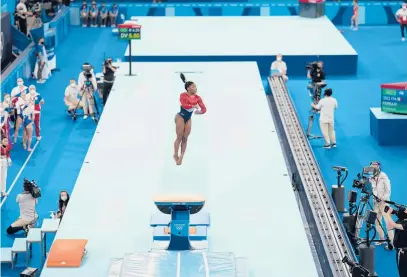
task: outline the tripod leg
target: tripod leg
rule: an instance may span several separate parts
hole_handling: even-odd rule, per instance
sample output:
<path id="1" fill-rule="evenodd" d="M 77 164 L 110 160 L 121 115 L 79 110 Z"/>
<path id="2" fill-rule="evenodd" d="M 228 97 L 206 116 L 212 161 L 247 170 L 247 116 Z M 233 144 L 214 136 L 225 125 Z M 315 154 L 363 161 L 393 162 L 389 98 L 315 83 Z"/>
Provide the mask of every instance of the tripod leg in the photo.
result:
<path id="1" fill-rule="evenodd" d="M 311 114 L 309 117 L 308 125 L 307 130 L 307 136 L 309 137 L 311 136 L 311 132 L 313 124 L 314 119 L 314 115 Z"/>

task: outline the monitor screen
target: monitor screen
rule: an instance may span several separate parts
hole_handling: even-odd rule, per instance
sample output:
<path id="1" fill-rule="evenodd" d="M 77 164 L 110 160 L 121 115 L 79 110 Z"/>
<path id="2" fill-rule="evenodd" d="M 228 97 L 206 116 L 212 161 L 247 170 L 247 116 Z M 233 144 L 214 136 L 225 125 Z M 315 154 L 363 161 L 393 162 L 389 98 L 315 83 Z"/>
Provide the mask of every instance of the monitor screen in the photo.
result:
<path id="1" fill-rule="evenodd" d="M 381 110 L 384 112 L 400 114 L 407 114 L 407 83 L 397 83 L 393 84 L 387 84 L 381 86 Z"/>

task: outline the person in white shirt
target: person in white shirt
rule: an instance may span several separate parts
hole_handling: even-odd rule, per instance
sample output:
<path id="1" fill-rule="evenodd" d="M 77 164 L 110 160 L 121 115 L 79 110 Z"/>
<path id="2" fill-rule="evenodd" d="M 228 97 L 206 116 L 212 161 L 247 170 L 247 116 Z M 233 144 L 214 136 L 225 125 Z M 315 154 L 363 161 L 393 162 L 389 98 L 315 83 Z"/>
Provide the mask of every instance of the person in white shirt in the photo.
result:
<path id="1" fill-rule="evenodd" d="M 19 29 L 23 34 L 27 35 L 27 16 L 33 15 L 32 14 L 32 13 L 28 11 L 26 6 L 25 4 L 25 0 L 20 0 L 16 7 L 16 13 L 18 17 L 16 23 L 19 28 Z"/>
<path id="2" fill-rule="evenodd" d="M 20 96 L 21 92 L 25 91 L 26 92 L 28 88 L 24 85 L 24 82 L 22 78 L 18 78 L 17 81 L 17 86 L 13 88 L 11 92 L 11 96 L 12 100 L 15 98 Z"/>
<path id="3" fill-rule="evenodd" d="M 35 208 L 38 201 L 31 195 L 32 187 L 28 184 L 31 184 L 31 182 L 24 181 L 24 191 L 20 194 L 17 195 L 16 202 L 18 203 L 20 211 L 20 215 L 17 220 L 10 225 L 7 229 L 7 234 L 13 234 L 23 230 L 28 231 L 28 227 L 34 223 L 38 217 Z"/>
<path id="4" fill-rule="evenodd" d="M 72 114 L 76 108 L 83 108 L 83 100 L 81 103 L 80 99 L 80 95 L 79 97 L 80 92 L 79 88 L 76 83 L 75 79 L 70 79 L 70 84 L 66 87 L 65 91 L 64 102 L 67 107 L 67 113 Z"/>
<path id="5" fill-rule="evenodd" d="M 324 138 L 325 142 L 324 148 L 328 149 L 332 147 L 336 147 L 336 138 L 334 126 L 334 116 L 335 110 L 339 107 L 336 99 L 332 97 L 332 89 L 328 88 L 324 92 L 324 98 L 320 100 L 317 104 L 312 103 L 311 106 L 316 110 L 320 110 L 320 128 Z"/>
<path id="6" fill-rule="evenodd" d="M 402 38 L 402 41 L 405 41 L 405 31 L 407 31 L 407 3 L 403 3 L 402 6 L 402 8 L 397 11 L 395 15 L 397 21 L 400 25 Z"/>
<path id="7" fill-rule="evenodd" d="M 375 168 L 374 176 L 368 179 L 371 184 L 374 197 L 373 200 L 374 206 L 374 210 L 377 214 L 376 229 L 380 240 L 384 240 L 385 238 L 384 232 L 381 226 L 382 220 L 385 213 L 384 210 L 387 205 L 384 201 L 390 201 L 391 189 L 391 185 L 390 181 L 388 177 L 381 169 L 381 164 L 376 161 L 370 162 L 370 166 Z M 394 233 L 386 217 L 384 219 L 386 226 L 391 245 L 392 243 L 393 245 Z M 377 245 L 386 244 L 386 242 L 378 242 Z M 387 245 L 385 249 L 389 250 Z"/>
<path id="8" fill-rule="evenodd" d="M 78 81 L 78 85 L 80 90 L 80 96 L 81 96 L 84 113 L 84 119 L 87 119 L 89 114 L 91 115 L 92 119 L 96 121 L 96 119 L 94 111 L 95 107 L 94 92 L 96 91 L 97 87 L 97 83 L 95 75 L 93 72 L 93 69 L 90 70 L 91 76 L 89 81 L 90 85 L 86 79 L 85 75 L 85 71 L 81 72 L 79 75 Z M 90 66 L 89 64 L 84 64 L 85 67 Z"/>
<path id="9" fill-rule="evenodd" d="M 287 66 L 285 62 L 283 60 L 283 56 L 280 54 L 279 53 L 276 57 L 276 61 L 274 61 L 271 65 L 271 76 L 282 76 L 283 80 L 286 82 L 288 81 L 287 72 Z"/>

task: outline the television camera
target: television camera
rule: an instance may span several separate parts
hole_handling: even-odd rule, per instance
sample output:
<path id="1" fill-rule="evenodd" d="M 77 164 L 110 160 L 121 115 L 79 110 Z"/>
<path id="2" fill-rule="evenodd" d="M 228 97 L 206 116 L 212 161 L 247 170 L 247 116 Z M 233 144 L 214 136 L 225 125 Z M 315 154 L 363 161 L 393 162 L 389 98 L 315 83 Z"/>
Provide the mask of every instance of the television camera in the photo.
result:
<path id="1" fill-rule="evenodd" d="M 84 63 L 82 66 L 83 74 L 85 78 L 85 82 L 84 83 L 86 88 L 92 88 L 93 90 L 92 80 L 91 80 L 93 76 L 92 71 L 93 67 L 89 64 L 88 63 Z"/>
<path id="2" fill-rule="evenodd" d="M 403 220 L 407 219 L 407 215 L 405 212 L 407 208 L 407 205 L 398 204 L 398 203 L 391 201 L 383 201 L 386 203 L 393 206 L 393 210 L 391 214 L 396 215 L 398 219 L 399 220 Z M 388 206 L 387 205 L 384 209 L 385 214 L 386 213 L 389 211 L 390 207 Z"/>
<path id="3" fill-rule="evenodd" d="M 318 61 L 312 61 L 314 62 L 310 62 L 306 64 L 306 68 L 307 70 L 311 70 L 312 71 L 317 69 L 318 67 Z"/>
<path id="4" fill-rule="evenodd" d="M 348 256 L 346 256 L 342 259 L 342 263 L 343 263 L 349 266 L 352 277 L 368 277 L 375 276 L 377 277 L 377 275 L 372 275 L 369 270 L 359 264 L 354 262 L 351 260 L 350 260 Z"/>
<path id="5" fill-rule="evenodd" d="M 24 184 L 23 182 L 24 190 L 29 192 L 32 196 L 32 197 L 36 199 L 40 197 L 41 197 L 41 190 L 39 186 L 38 186 L 34 180 L 30 181 L 28 179 L 24 179 Z"/>
<path id="6" fill-rule="evenodd" d="M 386 231 L 382 224 L 377 218 L 377 214 L 373 211 L 374 209 L 370 202 L 371 197 L 375 198 L 374 194 L 373 194 L 370 182 L 370 177 L 375 176 L 379 170 L 375 167 L 371 166 L 367 166 L 363 168 L 362 173 L 358 173 L 357 178 L 353 180 L 352 186 L 360 191 L 360 199 L 358 205 L 357 202 L 358 191 L 352 190 L 348 193 L 349 214 L 343 216 L 343 222 L 350 241 L 355 249 L 355 253 L 358 254 L 359 252 L 358 246 L 361 244 L 365 244 L 370 247 L 371 242 L 387 242 L 389 250 L 393 249 L 393 247 Z M 380 240 L 370 239 L 370 231 L 372 230 L 376 233 L 375 223 L 377 223 L 386 235 L 385 240 Z M 366 238 L 360 238 L 360 232 L 365 221 L 367 226 L 365 227 Z"/>
<path id="7" fill-rule="evenodd" d="M 93 118 L 96 124 L 99 120 L 97 116 L 98 115 L 100 114 L 99 111 L 95 95 L 96 88 L 93 85 L 92 79 L 94 76 L 92 71 L 93 69 L 92 65 L 88 63 L 84 63 L 82 66 L 82 73 L 84 77 L 85 78 L 83 87 L 80 88 L 81 92 L 81 97 L 77 104 L 75 108 L 72 112 L 70 112 L 73 121 L 76 121 L 77 115 L 77 111 L 81 103 L 87 102 L 88 101 L 83 101 L 83 97 L 87 97 L 88 98 L 91 105 L 94 105 L 95 112 Z M 84 104 L 87 105 L 87 103 Z"/>

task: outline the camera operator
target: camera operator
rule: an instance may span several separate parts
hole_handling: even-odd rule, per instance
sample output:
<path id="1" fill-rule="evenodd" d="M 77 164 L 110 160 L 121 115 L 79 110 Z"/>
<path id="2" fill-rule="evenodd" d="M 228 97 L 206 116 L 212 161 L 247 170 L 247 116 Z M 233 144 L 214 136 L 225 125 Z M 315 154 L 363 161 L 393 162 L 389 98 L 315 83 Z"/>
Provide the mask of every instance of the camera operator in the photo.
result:
<path id="1" fill-rule="evenodd" d="M 113 59 L 109 58 L 108 59 L 104 61 L 103 68 L 104 79 L 103 82 L 103 105 L 106 105 L 106 103 L 113 85 L 115 77 L 114 74 L 116 72 L 116 68 L 112 64 L 112 60 Z"/>
<path id="2" fill-rule="evenodd" d="M 29 226 L 34 224 L 38 217 L 35 208 L 38 201 L 37 199 L 40 195 L 39 189 L 34 182 L 29 181 L 24 179 L 23 192 L 17 195 L 16 201 L 19 205 L 20 215 L 16 221 L 10 225 L 7 229 L 7 234 L 13 234 L 22 230 L 28 232 Z"/>
<path id="3" fill-rule="evenodd" d="M 78 81 L 78 85 L 80 92 L 81 100 L 84 112 L 84 119 L 88 119 L 88 114 L 89 112 L 93 120 L 97 120 L 94 112 L 95 108 L 95 104 L 94 93 L 97 88 L 97 83 L 95 75 L 92 66 L 88 63 L 84 63 L 82 67 L 83 71 L 79 75 Z"/>
<path id="4" fill-rule="evenodd" d="M 398 266 L 399 276 L 402 277 L 407 277 L 407 210 L 405 209 L 402 211 L 397 212 L 397 216 L 399 217 L 397 223 L 392 219 L 391 214 L 395 212 L 390 206 L 385 214 L 384 212 L 384 216 L 388 223 L 388 228 L 395 229 L 394 245 L 396 249 L 396 261 Z"/>
<path id="5" fill-rule="evenodd" d="M 315 90 L 320 86 L 324 84 L 325 84 L 325 73 L 323 70 L 323 62 L 319 61 L 318 62 L 314 62 L 307 66 L 307 79 L 311 79 L 311 83 L 308 87 L 310 91 L 310 96 L 312 96 L 315 94 Z"/>
<path id="6" fill-rule="evenodd" d="M 370 164 L 371 167 L 375 168 L 373 175 L 374 176 L 368 179 L 371 184 L 374 197 L 373 200 L 374 206 L 374 210 L 377 214 L 376 229 L 378 233 L 380 240 L 385 240 L 384 232 L 379 223 L 381 223 L 385 212 L 386 203 L 383 201 L 389 201 L 391 193 L 391 185 L 390 181 L 388 177 L 381 169 L 381 164 L 376 161 L 372 161 Z M 391 244 L 393 244 L 394 234 L 392 230 L 389 226 L 389 222 L 385 216 L 384 219 L 390 241 Z M 378 242 L 377 245 L 387 244 L 385 242 Z M 389 250 L 388 246 L 385 246 L 386 250 Z"/>
<path id="7" fill-rule="evenodd" d="M 328 149 L 332 147 L 336 147 L 336 136 L 334 126 L 334 115 L 335 111 L 338 107 L 337 101 L 332 95 L 332 89 L 328 88 L 324 90 L 324 98 L 320 100 L 317 104 L 311 103 L 312 108 L 320 112 L 320 128 L 323 135 L 325 141 L 324 148 Z"/>

